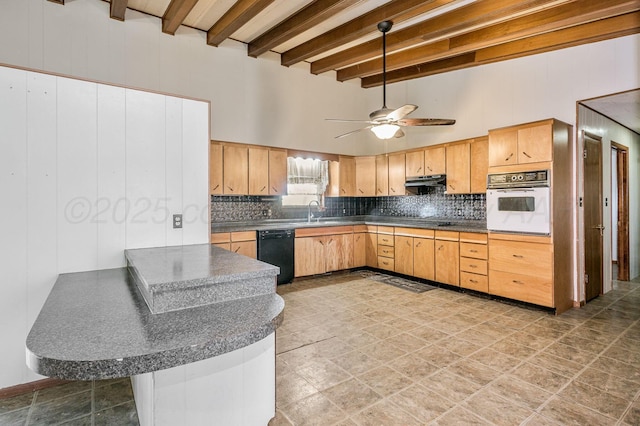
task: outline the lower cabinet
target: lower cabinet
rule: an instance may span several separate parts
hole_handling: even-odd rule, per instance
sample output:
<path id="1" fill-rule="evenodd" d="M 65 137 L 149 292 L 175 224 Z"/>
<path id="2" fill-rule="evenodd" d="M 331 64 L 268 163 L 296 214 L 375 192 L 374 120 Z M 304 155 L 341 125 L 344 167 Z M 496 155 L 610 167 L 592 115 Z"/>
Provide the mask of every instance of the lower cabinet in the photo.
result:
<path id="1" fill-rule="evenodd" d="M 353 226 L 303 228 L 296 230 L 294 261 L 294 276 L 299 277 L 320 274 L 333 271 L 347 269 L 354 267 L 354 241 Z"/>
<path id="2" fill-rule="evenodd" d="M 394 243 L 395 245 L 395 272 L 411 276 L 414 272 L 414 252 L 413 237 L 396 235 Z"/>
<path id="3" fill-rule="evenodd" d="M 294 271 L 294 276 L 297 277 L 321 274 L 326 272 L 325 245 L 324 237 L 306 237 L 304 238 L 295 238 Z"/>
<path id="4" fill-rule="evenodd" d="M 354 228 L 353 241 L 353 263 L 352 267 L 362 267 L 367 265 L 367 242 L 368 236 L 367 232 L 355 232 Z"/>
<path id="5" fill-rule="evenodd" d="M 366 225 L 367 232 L 366 235 L 366 266 L 374 268 L 378 268 L 378 245 L 377 226 L 373 225 Z"/>
<path id="6" fill-rule="evenodd" d="M 386 226 L 378 226 L 377 245 L 377 260 L 378 268 L 393 271 L 395 270 L 395 263 L 394 232 L 394 228 Z"/>
<path id="7" fill-rule="evenodd" d="M 488 291 L 488 280 L 487 276 L 488 272 L 487 259 L 488 252 L 487 245 L 487 238 L 486 234 L 469 233 L 460 233 L 460 241 L 459 245 L 460 255 L 460 287 L 487 293 Z"/>
<path id="8" fill-rule="evenodd" d="M 413 275 L 417 277 L 433 281 L 435 280 L 434 240 L 432 236 L 431 238 L 413 238 L 413 261 L 414 259 Z"/>
<path id="9" fill-rule="evenodd" d="M 211 243 L 216 246 L 249 257 L 256 259 L 257 257 L 257 250 L 256 231 L 239 231 L 237 232 L 229 232 L 215 233 L 211 234 Z"/>
<path id="10" fill-rule="evenodd" d="M 459 286 L 459 233 L 454 231 L 443 231 L 437 230 L 435 233 L 435 281 L 455 286 Z"/>

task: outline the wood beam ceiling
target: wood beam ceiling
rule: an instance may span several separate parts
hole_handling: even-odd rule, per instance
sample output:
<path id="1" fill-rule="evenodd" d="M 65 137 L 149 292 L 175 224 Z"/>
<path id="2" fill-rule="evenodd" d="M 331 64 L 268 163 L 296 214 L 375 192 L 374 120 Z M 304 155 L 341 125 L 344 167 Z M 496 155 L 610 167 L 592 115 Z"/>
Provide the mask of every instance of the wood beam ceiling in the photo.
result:
<path id="1" fill-rule="evenodd" d="M 347 8 L 361 1 L 362 0 L 315 0 L 285 20 L 253 40 L 248 45 L 248 55 L 252 57 L 256 57 L 292 38 L 313 27 L 324 21 Z"/>
<path id="2" fill-rule="evenodd" d="M 220 43 L 230 36 L 274 1 L 275 0 L 239 0 L 207 31 L 207 44 L 217 47 Z"/>
<path id="3" fill-rule="evenodd" d="M 199 0 L 171 0 L 171 2 L 167 8 L 162 18 L 162 32 L 173 35 Z"/>
<path id="4" fill-rule="evenodd" d="M 427 76 L 458 69 L 464 68 L 546 52 L 593 42 L 640 33 L 640 12 L 632 12 L 626 14 L 587 23 L 525 38 L 469 52 L 458 57 L 429 62 L 395 70 L 387 73 L 386 79 L 388 83 L 398 82 Z M 367 88 L 382 85 L 382 74 L 362 78 L 361 86 Z"/>
<path id="5" fill-rule="evenodd" d="M 290 66 L 364 36 L 376 30 L 377 23 L 384 20 L 392 20 L 397 23 L 401 22 L 428 12 L 452 2 L 453 0 L 395 0 L 381 6 L 306 42 L 281 54 L 281 65 Z"/>
<path id="6" fill-rule="evenodd" d="M 125 21 L 125 14 L 128 4 L 128 0 L 110 0 L 110 18 L 115 19 L 121 21 Z"/>

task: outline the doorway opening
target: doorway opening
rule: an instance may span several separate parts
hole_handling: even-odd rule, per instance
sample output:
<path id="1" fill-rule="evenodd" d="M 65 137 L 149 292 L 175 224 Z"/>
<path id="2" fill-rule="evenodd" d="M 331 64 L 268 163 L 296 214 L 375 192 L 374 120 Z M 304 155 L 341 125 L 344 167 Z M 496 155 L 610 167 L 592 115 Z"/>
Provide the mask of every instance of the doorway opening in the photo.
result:
<path id="1" fill-rule="evenodd" d="M 611 256 L 613 264 L 612 269 L 612 279 L 629 281 L 629 209 L 628 164 L 628 148 L 613 141 L 611 143 L 611 193 L 612 197 L 611 202 Z"/>

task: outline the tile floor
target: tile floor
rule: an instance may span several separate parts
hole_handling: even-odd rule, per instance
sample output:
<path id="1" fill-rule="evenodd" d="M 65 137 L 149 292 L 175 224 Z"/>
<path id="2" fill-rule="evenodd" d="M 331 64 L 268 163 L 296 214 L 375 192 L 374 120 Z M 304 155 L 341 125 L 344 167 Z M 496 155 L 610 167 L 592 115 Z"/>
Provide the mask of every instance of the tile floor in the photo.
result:
<path id="1" fill-rule="evenodd" d="M 285 322 L 277 331 L 277 413 L 269 425 L 415 425 L 424 424 L 567 425 L 640 425 L 640 282 L 615 282 L 615 290 L 581 308 L 558 316 L 439 288 L 420 295 L 350 273 L 297 281 L 277 288 L 286 301 Z M 138 425 L 129 379 L 70 383 L 0 401 L 0 425 Z"/>

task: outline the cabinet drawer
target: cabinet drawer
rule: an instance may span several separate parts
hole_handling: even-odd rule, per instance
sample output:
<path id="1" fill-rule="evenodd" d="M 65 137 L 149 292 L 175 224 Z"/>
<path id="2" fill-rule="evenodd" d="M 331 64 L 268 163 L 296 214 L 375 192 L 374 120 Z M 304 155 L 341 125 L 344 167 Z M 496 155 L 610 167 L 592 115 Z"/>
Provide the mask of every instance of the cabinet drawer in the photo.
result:
<path id="1" fill-rule="evenodd" d="M 486 275 L 481 275 L 465 272 L 461 272 L 460 277 L 460 287 L 483 292 L 488 294 L 488 280 Z"/>
<path id="2" fill-rule="evenodd" d="M 231 235 L 231 242 L 251 241 L 255 241 L 256 239 L 256 231 L 240 231 L 236 232 L 232 232 Z"/>
<path id="3" fill-rule="evenodd" d="M 480 244 L 465 243 L 461 242 L 460 245 L 460 256 L 468 257 L 472 258 L 481 259 L 487 259 L 488 250 L 486 245 Z"/>
<path id="4" fill-rule="evenodd" d="M 514 241 L 491 240 L 489 250 L 489 265 L 492 270 L 537 276 L 551 280 L 553 275 L 553 246 L 549 244 L 543 244 Z"/>
<path id="5" fill-rule="evenodd" d="M 394 258 L 394 247 L 382 245 L 378 244 L 378 255 L 381 257 Z"/>
<path id="6" fill-rule="evenodd" d="M 471 273 L 485 275 L 487 274 L 487 261 L 485 260 L 464 257 L 460 257 L 460 271 L 470 272 Z"/>
<path id="7" fill-rule="evenodd" d="M 228 232 L 223 232 L 221 233 L 212 233 L 211 236 L 211 243 L 215 245 L 223 243 L 229 243 L 231 240 L 230 236 L 232 235 Z"/>
<path id="8" fill-rule="evenodd" d="M 378 256 L 378 268 L 387 270 L 392 271 L 394 271 L 395 266 L 394 259 L 380 256 Z"/>
<path id="9" fill-rule="evenodd" d="M 553 307 L 552 280 L 541 276 L 535 276 L 497 271 L 491 270 L 489 276 L 489 293 L 492 294 L 544 306 Z"/>
<path id="10" fill-rule="evenodd" d="M 393 235 L 382 234 L 378 234 L 378 245 L 394 246 L 394 239 Z"/>

